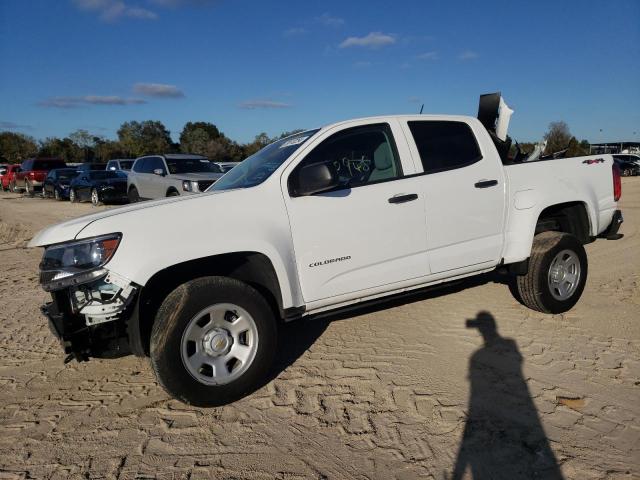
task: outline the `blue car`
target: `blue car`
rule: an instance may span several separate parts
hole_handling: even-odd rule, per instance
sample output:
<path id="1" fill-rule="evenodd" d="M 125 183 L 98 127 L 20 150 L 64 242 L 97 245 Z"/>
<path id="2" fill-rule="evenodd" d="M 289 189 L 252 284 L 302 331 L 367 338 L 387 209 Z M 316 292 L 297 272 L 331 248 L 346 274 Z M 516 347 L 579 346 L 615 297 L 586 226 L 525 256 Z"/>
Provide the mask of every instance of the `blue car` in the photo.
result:
<path id="1" fill-rule="evenodd" d="M 43 183 L 42 196 L 45 198 L 54 198 L 57 200 L 64 200 L 69 198 L 69 187 L 72 180 L 79 174 L 75 168 L 61 168 L 59 169 L 54 169 L 49 171 Z"/>

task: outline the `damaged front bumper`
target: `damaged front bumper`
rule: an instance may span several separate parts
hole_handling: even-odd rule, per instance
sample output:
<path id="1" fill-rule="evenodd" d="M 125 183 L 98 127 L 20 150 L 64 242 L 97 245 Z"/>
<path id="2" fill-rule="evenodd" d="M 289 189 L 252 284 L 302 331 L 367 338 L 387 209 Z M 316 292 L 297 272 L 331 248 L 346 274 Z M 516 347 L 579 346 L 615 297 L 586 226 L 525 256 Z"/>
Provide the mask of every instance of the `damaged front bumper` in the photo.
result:
<path id="1" fill-rule="evenodd" d="M 91 357 L 104 358 L 112 358 L 130 354 L 127 324 L 135 308 L 135 302 L 140 288 L 119 275 L 105 270 L 105 275 L 90 282 L 72 286 L 51 292 L 52 301 L 41 307 L 42 313 L 48 318 L 50 330 L 60 340 L 68 361 L 74 358 L 79 361 L 85 361 Z"/>

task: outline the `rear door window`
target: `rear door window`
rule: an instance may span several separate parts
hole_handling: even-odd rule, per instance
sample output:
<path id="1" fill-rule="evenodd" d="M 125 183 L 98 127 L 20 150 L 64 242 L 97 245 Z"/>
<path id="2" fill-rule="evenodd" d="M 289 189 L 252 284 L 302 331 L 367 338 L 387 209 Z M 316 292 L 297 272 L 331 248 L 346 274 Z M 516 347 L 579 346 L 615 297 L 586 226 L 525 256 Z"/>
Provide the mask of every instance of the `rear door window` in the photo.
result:
<path id="1" fill-rule="evenodd" d="M 425 173 L 433 173 L 460 168 L 470 165 L 480 160 L 482 156 L 475 137 L 469 125 L 463 122 L 449 121 L 409 121 L 408 125 L 418 150 Z"/>

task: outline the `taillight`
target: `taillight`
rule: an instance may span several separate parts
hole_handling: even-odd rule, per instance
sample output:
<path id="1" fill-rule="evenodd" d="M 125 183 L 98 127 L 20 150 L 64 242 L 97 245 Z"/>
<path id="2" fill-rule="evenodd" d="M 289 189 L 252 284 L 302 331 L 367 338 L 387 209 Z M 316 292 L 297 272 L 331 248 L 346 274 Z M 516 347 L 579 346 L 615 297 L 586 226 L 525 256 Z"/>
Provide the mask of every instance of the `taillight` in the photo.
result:
<path id="1" fill-rule="evenodd" d="M 621 196 L 621 178 L 620 169 L 616 163 L 614 162 L 612 167 L 613 181 L 614 201 L 618 201 Z"/>
<path id="2" fill-rule="evenodd" d="M 29 177 L 34 178 L 35 176 L 35 172 L 30 172 L 28 173 Z"/>

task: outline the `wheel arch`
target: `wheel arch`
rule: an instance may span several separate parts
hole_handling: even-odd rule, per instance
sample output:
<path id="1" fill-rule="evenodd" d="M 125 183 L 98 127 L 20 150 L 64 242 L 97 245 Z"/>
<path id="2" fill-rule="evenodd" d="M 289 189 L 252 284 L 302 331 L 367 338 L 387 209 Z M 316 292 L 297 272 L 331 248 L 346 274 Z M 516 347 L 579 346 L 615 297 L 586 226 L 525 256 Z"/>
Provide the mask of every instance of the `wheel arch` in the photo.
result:
<path id="1" fill-rule="evenodd" d="M 141 289 L 128 324 L 128 334 L 131 347 L 134 353 L 139 356 L 148 355 L 151 331 L 157 310 L 170 292 L 180 285 L 191 280 L 207 276 L 223 276 L 237 279 L 255 288 L 267 300 L 277 318 L 284 318 L 285 314 L 280 284 L 274 265 L 266 255 L 258 252 L 244 251 L 210 256 L 191 260 L 176 264 L 159 271 L 152 275 Z"/>
<path id="2" fill-rule="evenodd" d="M 548 204 L 536 205 L 537 208 L 519 209 L 513 209 L 505 235 L 505 247 L 503 258 L 505 264 L 520 262 L 526 260 L 530 256 L 533 244 L 534 236 L 545 231 L 556 231 L 568 233 L 576 236 L 583 244 L 590 243 L 596 237 L 598 224 L 595 211 L 586 200 L 572 200 Z"/>

